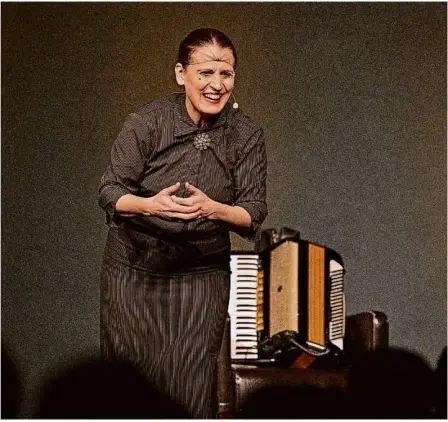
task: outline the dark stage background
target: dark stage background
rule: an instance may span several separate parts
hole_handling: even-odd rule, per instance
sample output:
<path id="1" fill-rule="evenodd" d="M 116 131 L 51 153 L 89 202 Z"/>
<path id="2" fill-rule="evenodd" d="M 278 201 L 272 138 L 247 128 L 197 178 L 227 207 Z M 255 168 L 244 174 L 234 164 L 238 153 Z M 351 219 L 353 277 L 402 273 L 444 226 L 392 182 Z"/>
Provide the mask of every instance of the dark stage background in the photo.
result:
<path id="1" fill-rule="evenodd" d="M 242 109 L 264 126 L 269 157 L 269 215 L 264 228 L 287 226 L 300 230 L 302 238 L 322 243 L 338 251 L 345 260 L 348 314 L 373 309 L 384 311 L 390 319 L 390 344 L 417 352 L 433 366 L 446 343 L 446 4 L 437 3 L 110 3 L 2 3 L 2 345 L 19 375 L 22 402 L 20 416 L 32 416 L 41 384 L 56 371 L 89 356 L 97 356 L 99 345 L 99 271 L 106 230 L 103 214 L 97 205 L 97 188 L 113 141 L 127 114 L 152 99 L 175 90 L 174 68 L 177 45 L 186 33 L 199 26 L 216 26 L 231 36 L 239 52 L 240 63 L 235 94 Z M 234 248 L 251 248 L 243 240 L 233 238 Z"/>

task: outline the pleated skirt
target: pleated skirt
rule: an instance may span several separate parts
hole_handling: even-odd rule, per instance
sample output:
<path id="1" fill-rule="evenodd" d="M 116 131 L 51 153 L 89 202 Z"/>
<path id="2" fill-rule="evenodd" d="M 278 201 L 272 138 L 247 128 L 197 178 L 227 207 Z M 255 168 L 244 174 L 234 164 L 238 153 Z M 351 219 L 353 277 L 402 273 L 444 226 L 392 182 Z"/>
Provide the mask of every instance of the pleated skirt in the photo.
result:
<path id="1" fill-rule="evenodd" d="M 207 419 L 216 417 L 217 408 L 216 387 L 216 364 L 221 345 L 229 298 L 230 284 L 228 271 L 223 270 L 172 276 L 159 276 L 140 269 L 132 268 L 106 256 L 103 263 L 101 275 L 101 350 L 104 358 L 125 360 L 136 366 L 161 393 L 173 400 L 192 418 Z"/>

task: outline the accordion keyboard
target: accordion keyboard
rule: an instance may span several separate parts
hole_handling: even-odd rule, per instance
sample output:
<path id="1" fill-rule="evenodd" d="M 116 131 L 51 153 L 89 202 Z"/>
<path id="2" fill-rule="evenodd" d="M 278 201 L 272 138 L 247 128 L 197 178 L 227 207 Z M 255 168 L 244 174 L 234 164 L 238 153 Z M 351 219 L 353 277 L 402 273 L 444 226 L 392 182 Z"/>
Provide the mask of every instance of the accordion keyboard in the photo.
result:
<path id="1" fill-rule="evenodd" d="M 231 286 L 229 306 L 229 313 L 231 317 L 231 355 L 233 359 L 252 360 L 258 358 L 257 343 L 257 325 L 258 321 L 257 314 L 257 296 L 259 281 L 259 276 L 260 262 L 257 254 L 239 254 L 237 255 L 232 255 L 230 264 L 231 270 Z"/>

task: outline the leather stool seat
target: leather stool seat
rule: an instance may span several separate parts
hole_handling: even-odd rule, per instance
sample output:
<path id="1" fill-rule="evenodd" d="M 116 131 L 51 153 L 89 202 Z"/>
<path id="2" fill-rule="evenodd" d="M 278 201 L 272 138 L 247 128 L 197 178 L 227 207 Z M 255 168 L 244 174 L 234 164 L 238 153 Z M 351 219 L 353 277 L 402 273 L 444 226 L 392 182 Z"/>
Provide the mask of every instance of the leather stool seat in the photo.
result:
<path id="1" fill-rule="evenodd" d="M 386 314 L 376 311 L 369 311 L 347 317 L 342 364 L 333 367 L 281 368 L 271 365 L 267 366 L 241 365 L 232 364 L 230 357 L 230 319 L 227 323 L 220 355 L 218 361 L 218 392 L 219 414 L 221 418 L 229 417 L 260 418 L 283 418 L 294 417 L 292 411 L 300 405 L 301 417 L 314 418 L 323 418 L 339 416 L 344 417 L 344 399 L 348 381 L 348 369 L 353 362 L 366 351 L 389 347 L 389 327 Z M 275 397 L 282 399 L 276 401 L 282 403 L 281 407 L 275 406 Z"/>

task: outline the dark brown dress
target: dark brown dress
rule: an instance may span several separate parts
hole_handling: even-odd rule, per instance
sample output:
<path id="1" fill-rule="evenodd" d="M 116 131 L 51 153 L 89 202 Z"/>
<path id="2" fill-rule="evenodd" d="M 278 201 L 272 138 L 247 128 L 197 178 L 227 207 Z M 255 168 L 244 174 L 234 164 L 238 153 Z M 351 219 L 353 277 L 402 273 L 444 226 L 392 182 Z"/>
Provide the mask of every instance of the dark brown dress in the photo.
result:
<path id="1" fill-rule="evenodd" d="M 160 391 L 174 400 L 191 416 L 197 418 L 214 418 L 216 413 L 216 359 L 219 352 L 229 297 L 229 256 L 230 252 L 229 225 L 203 218 L 188 223 L 151 216 L 121 217 L 115 214 L 115 202 L 126 193 L 148 197 L 177 182 L 190 182 L 215 201 L 246 208 L 252 219 L 251 238 L 255 239 L 266 216 L 266 155 L 261 129 L 240 111 L 235 111 L 227 105 L 219 116 L 199 130 L 186 113 L 185 94 L 173 94 L 148 104 L 128 117 L 113 146 L 109 165 L 101 180 L 99 204 L 105 210 L 109 227 L 101 276 L 101 346 L 104 357 L 125 359 L 137 366 Z"/>

